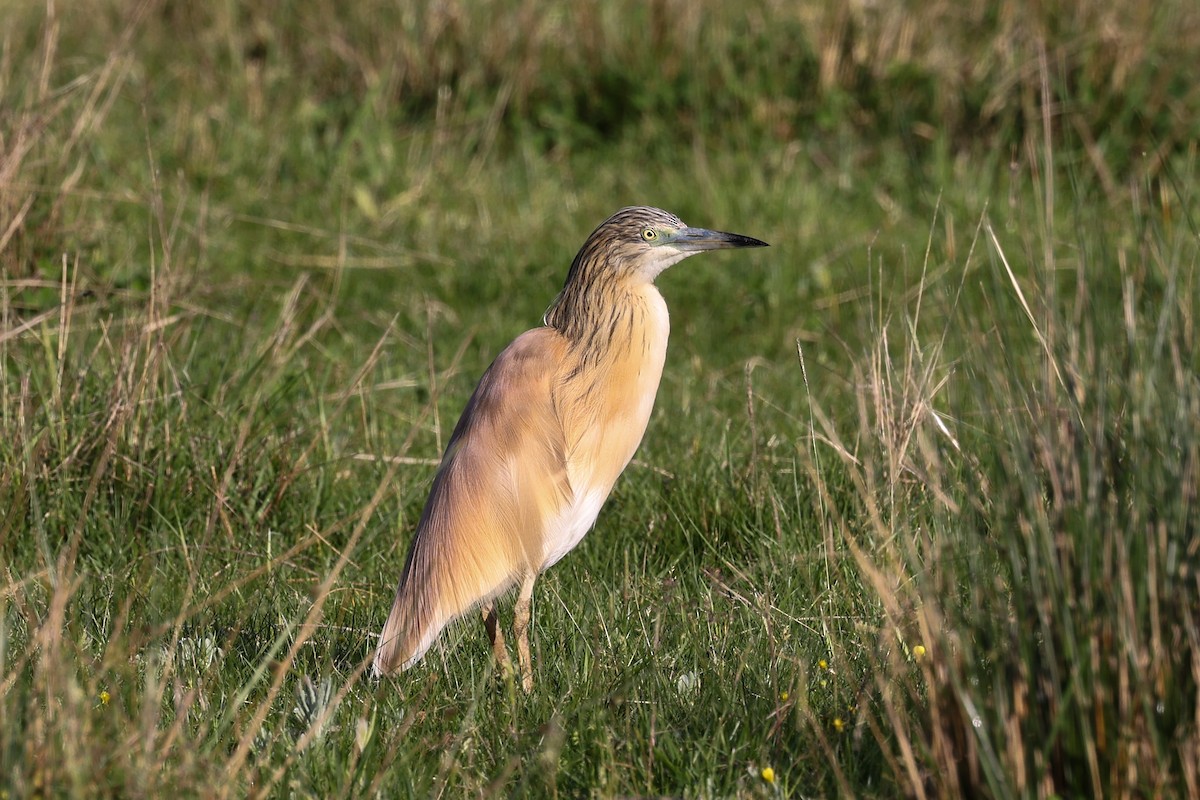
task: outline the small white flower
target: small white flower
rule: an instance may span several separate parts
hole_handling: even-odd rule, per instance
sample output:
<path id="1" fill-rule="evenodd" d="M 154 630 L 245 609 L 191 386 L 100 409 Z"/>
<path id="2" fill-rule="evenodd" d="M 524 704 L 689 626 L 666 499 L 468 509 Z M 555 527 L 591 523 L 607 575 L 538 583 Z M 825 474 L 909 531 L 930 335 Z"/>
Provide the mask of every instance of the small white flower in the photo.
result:
<path id="1" fill-rule="evenodd" d="M 699 693 L 700 685 L 700 677 L 697 671 L 691 671 L 681 674 L 677 680 L 677 691 L 680 696 L 693 696 Z"/>
<path id="2" fill-rule="evenodd" d="M 356 721 L 355 742 L 357 750 L 360 754 L 365 750 L 372 737 L 374 728 L 373 721 L 369 722 L 365 717 L 361 717 Z"/>

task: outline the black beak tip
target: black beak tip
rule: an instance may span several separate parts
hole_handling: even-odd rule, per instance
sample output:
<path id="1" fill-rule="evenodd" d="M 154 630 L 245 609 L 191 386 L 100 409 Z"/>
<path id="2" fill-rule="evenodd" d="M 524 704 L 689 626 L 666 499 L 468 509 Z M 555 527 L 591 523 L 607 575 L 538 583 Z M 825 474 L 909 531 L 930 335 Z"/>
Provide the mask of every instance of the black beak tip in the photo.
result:
<path id="1" fill-rule="evenodd" d="M 767 247 L 771 246 L 767 242 L 751 237 L 738 234 L 736 240 L 736 246 L 741 247 Z"/>

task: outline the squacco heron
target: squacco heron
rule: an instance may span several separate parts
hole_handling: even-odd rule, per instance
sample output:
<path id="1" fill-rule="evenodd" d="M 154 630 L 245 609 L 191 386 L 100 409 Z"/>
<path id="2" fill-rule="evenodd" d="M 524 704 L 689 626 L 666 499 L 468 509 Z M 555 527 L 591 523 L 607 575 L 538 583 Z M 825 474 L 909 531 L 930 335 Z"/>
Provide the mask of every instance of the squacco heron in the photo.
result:
<path id="1" fill-rule="evenodd" d="M 622 208 L 592 232 L 572 262 L 564 287 L 545 314 L 543 326 L 523 333 L 503 350 L 483 375 L 450 438 L 411 544 L 389 616 L 382 630 L 374 662 L 375 674 L 388 675 L 417 664 L 447 623 L 480 605 L 495 657 L 506 670 L 512 670 L 494 605 L 498 595 L 519 584 L 513 622 L 523 690 L 532 691 L 533 679 L 528 640 L 532 593 L 536 577 L 570 552 L 591 529 L 606 498 L 642 440 L 659 385 L 668 342 L 668 308 L 653 282 L 661 272 L 683 259 L 707 250 L 767 246 L 755 238 L 686 226 L 677 216 L 652 207 Z"/>

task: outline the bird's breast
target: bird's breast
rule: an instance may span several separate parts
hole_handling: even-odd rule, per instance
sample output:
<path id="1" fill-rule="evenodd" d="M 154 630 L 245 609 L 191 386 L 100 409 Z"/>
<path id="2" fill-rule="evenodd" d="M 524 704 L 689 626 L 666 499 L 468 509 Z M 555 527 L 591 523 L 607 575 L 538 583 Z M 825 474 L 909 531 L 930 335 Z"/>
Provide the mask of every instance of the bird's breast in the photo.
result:
<path id="1" fill-rule="evenodd" d="M 567 472 L 573 498 L 546 531 L 543 569 L 558 560 L 578 543 L 594 523 L 604 501 L 641 442 L 651 414 L 662 373 L 669 335 L 669 318 L 663 297 L 648 283 L 613 326 L 614 336 L 603 357 L 573 375 L 559 387 L 558 407 L 567 443 Z"/>
<path id="2" fill-rule="evenodd" d="M 579 394 L 572 405 L 578 410 L 572 426 L 566 426 L 570 451 L 568 462 L 583 483 L 611 487 L 640 444 L 652 411 L 664 364 L 669 334 L 669 319 L 665 303 L 653 285 L 647 283 L 635 301 L 629 304 L 622 319 L 614 328 L 617 332 L 605 358 L 599 361 L 588 378 L 578 382 L 574 388 Z"/>

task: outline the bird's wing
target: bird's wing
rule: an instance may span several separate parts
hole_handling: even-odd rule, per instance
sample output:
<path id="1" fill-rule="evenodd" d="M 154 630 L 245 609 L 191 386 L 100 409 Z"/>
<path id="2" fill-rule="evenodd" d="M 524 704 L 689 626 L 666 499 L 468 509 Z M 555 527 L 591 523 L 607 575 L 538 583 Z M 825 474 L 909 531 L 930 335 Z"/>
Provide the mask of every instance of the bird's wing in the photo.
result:
<path id="1" fill-rule="evenodd" d="M 570 502 L 571 490 L 567 477 L 562 429 L 551 394 L 566 353 L 566 342 L 559 333 L 546 327 L 523 333 L 499 355 L 481 379 L 451 437 L 412 542 L 389 618 L 382 632 L 375 665 L 384 675 L 417 662 L 447 622 L 508 588 L 519 576 L 541 565 L 544 526 Z"/>

